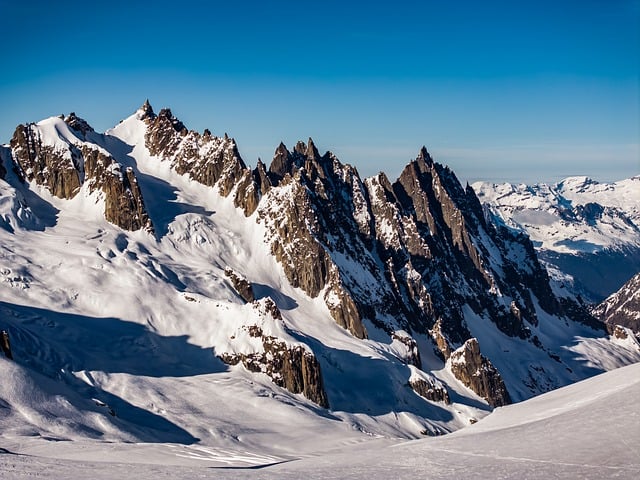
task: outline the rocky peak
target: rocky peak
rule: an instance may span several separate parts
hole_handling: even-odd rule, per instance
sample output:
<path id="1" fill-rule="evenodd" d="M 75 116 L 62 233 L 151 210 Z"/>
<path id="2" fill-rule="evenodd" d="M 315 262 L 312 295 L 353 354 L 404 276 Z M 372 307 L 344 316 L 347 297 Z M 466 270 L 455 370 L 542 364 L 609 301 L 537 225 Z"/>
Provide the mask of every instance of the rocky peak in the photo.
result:
<path id="1" fill-rule="evenodd" d="M 308 138 L 308 143 L 307 143 L 305 155 L 308 161 L 315 162 L 317 162 L 320 158 L 319 152 L 318 151 L 311 137 Z"/>
<path id="2" fill-rule="evenodd" d="M 296 144 L 294 148 L 294 153 L 299 155 L 303 157 L 306 157 L 307 153 L 307 146 L 304 142 L 299 140 Z"/>
<path id="3" fill-rule="evenodd" d="M 171 126 L 175 131 L 181 133 L 187 129 L 182 122 L 178 118 L 173 115 L 172 111 L 168 108 L 164 108 L 160 110 L 160 111 L 157 117 L 160 121 Z"/>
<path id="4" fill-rule="evenodd" d="M 137 118 L 144 121 L 149 121 L 153 120 L 156 116 L 150 103 L 148 99 L 146 99 L 142 106 L 138 109 L 137 114 Z"/>
<path id="5" fill-rule="evenodd" d="M 77 116 L 76 116 L 75 112 L 71 112 L 68 116 L 64 118 L 65 123 L 71 128 L 77 132 L 81 134 L 82 138 L 84 138 L 88 132 L 94 132 L 94 129 L 83 119 Z"/>
<path id="6" fill-rule="evenodd" d="M 434 162 L 431 156 L 427 150 L 425 146 L 422 146 L 420 150 L 418 155 L 417 160 L 419 163 L 423 163 L 427 166 L 431 166 L 435 163 Z"/>
<path id="7" fill-rule="evenodd" d="M 17 165 L 20 174 L 26 181 L 34 181 L 40 185 L 45 185 L 54 196 L 67 199 L 73 198 L 79 192 L 81 184 L 77 149 L 66 143 L 59 148 L 55 148 L 51 145 L 44 144 L 40 131 L 36 124 L 18 125 L 10 142 L 13 158 Z"/>
<path id="8" fill-rule="evenodd" d="M 270 177 L 274 179 L 273 183 L 276 184 L 284 177 L 284 175 L 291 172 L 293 164 L 293 157 L 283 142 L 281 142 L 275 152 L 269 170 Z"/>
<path id="9" fill-rule="evenodd" d="M 239 153 L 235 140 L 226 135 L 222 138 L 213 135 L 207 131 L 202 135 L 194 131 L 188 131 L 182 122 L 176 118 L 168 108 L 163 108 L 156 118 L 147 120 L 148 127 L 145 134 L 145 145 L 151 154 L 170 161 L 176 173 L 188 175 L 191 179 L 208 186 L 217 186 L 221 195 L 228 196 L 237 186 L 239 191 L 234 200 L 235 204 L 243 209 L 246 215 L 250 215 L 255 209 L 261 193 L 250 170 L 246 166 Z"/>

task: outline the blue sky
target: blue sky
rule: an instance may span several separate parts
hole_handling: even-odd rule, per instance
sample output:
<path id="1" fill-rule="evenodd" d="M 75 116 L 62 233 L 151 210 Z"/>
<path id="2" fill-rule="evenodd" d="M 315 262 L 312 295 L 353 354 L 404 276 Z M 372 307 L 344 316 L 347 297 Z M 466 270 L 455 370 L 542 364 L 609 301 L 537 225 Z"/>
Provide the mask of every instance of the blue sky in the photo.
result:
<path id="1" fill-rule="evenodd" d="M 235 136 L 245 161 L 254 166 L 258 156 L 268 163 L 280 140 L 291 146 L 298 140 L 312 136 L 321 150 L 332 150 L 344 162 L 354 164 L 364 176 L 383 170 L 393 178 L 424 144 L 438 161 L 450 165 L 462 180 L 555 181 L 567 175 L 588 175 L 604 182 L 640 174 L 640 0 L 531 1 L 315 2 L 266 1 L 260 2 L 171 1 L 137 2 L 17 1 L 0 0 L 0 61 L 0 142 L 8 142 L 16 125 L 75 110 L 101 132 L 128 116 L 148 97 L 156 110 L 167 105 L 191 129 Z"/>

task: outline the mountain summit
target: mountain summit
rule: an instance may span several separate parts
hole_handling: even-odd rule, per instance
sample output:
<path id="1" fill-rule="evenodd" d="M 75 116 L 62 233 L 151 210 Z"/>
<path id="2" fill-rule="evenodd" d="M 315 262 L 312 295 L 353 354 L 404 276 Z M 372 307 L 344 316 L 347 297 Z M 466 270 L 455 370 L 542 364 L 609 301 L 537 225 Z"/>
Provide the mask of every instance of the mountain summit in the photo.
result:
<path id="1" fill-rule="evenodd" d="M 412 437 L 440 434 L 463 427 L 495 407 L 522 400 L 640 358 L 640 349 L 633 338 L 608 337 L 603 325 L 570 296 L 557 296 L 528 236 L 486 213 L 472 187 L 463 188 L 450 168 L 440 165 L 423 146 L 394 182 L 383 173 L 365 179 L 330 152 L 320 153 L 311 138 L 290 148 L 280 143 L 268 168 L 260 160 L 254 169 L 243 162 L 234 138 L 189 130 L 168 108 L 155 113 L 148 100 L 134 114 L 103 134 L 73 114 L 17 127 L 9 145 L 1 147 L 0 236 L 4 250 L 0 260 L 0 327 L 9 333 L 13 357 L 28 378 L 46 378 L 47 387 L 71 403 L 55 410 L 107 438 L 146 441 L 260 443 L 259 431 L 286 434 L 292 421 L 310 425 L 318 432 L 349 428 L 352 433 Z M 32 428 L 41 431 L 53 428 L 36 415 Z M 303 432 L 291 433 L 304 446 Z"/>

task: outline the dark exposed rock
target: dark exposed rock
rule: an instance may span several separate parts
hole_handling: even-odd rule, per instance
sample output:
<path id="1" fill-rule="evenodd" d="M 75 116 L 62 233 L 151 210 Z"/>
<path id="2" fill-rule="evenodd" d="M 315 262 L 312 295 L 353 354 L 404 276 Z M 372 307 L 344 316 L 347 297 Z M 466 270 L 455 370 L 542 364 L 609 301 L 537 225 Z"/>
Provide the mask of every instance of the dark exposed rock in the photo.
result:
<path id="1" fill-rule="evenodd" d="M 622 339 L 623 340 L 628 338 L 629 336 L 626 328 L 619 325 L 615 325 L 615 326 L 612 330 L 611 335 L 618 339 Z"/>
<path id="2" fill-rule="evenodd" d="M 240 179 L 237 184 L 237 188 L 234 200 L 234 205 L 243 209 L 246 216 L 251 215 L 257 208 L 260 198 L 260 191 L 253 173 L 249 169 L 245 169 Z"/>
<path id="3" fill-rule="evenodd" d="M 262 194 L 266 193 L 270 189 L 272 185 L 265 167 L 264 163 L 258 158 L 257 166 L 253 171 L 253 176 L 256 183 L 259 187 Z"/>
<path id="4" fill-rule="evenodd" d="M 71 112 L 64 120 L 70 128 L 74 130 L 78 133 L 81 138 L 85 138 L 87 133 L 94 132 L 94 129 L 83 119 L 77 116 L 76 116 L 75 112 Z"/>
<path id="5" fill-rule="evenodd" d="M 13 361 L 13 357 L 8 332 L 5 330 L 0 330 L 0 347 L 6 358 Z"/>
<path id="6" fill-rule="evenodd" d="M 250 283 L 247 279 L 235 272 L 229 268 L 225 268 L 225 274 L 231 281 L 235 289 L 238 293 L 247 303 L 252 303 L 255 299 L 254 293 Z"/>
<path id="7" fill-rule="evenodd" d="M 624 327 L 631 329 L 635 334 L 640 336 L 640 272 L 630 279 L 616 292 L 606 299 L 592 310 L 593 315 L 606 325 L 609 332 L 615 334 L 618 325 Z"/>
<path id="8" fill-rule="evenodd" d="M 500 374 L 487 358 L 481 355 L 479 345 L 477 339 L 472 338 L 466 341 L 464 345 L 452 353 L 450 359 L 451 370 L 455 377 L 465 385 L 487 401 L 492 407 L 503 406 L 512 402 Z"/>
<path id="9" fill-rule="evenodd" d="M 285 180 L 286 186 L 290 186 L 290 191 L 282 196 L 278 195 L 283 190 L 273 191 L 272 201 L 262 207 L 259 213 L 259 218 L 264 221 L 270 223 L 272 233 L 271 252 L 282 265 L 289 281 L 295 287 L 301 288 L 313 298 L 325 287 L 330 267 L 330 262 L 326 253 L 314 238 L 311 232 L 307 226 L 309 222 L 316 222 L 306 190 L 300 182 L 294 180 L 290 175 Z"/>
<path id="10" fill-rule="evenodd" d="M 418 378 L 409 380 L 410 387 L 419 395 L 428 400 L 438 402 L 450 403 L 450 398 L 446 389 L 442 384 L 420 378 Z"/>
<path id="11" fill-rule="evenodd" d="M 68 199 L 73 198 L 79 191 L 81 184 L 80 176 L 76 164 L 78 156 L 77 149 L 70 148 L 69 150 L 59 151 L 48 145 L 43 145 L 39 130 L 32 124 L 27 125 L 18 125 L 10 142 L 13 153 L 13 158 L 17 163 L 21 174 L 27 181 L 34 181 L 38 184 L 46 186 L 53 196 Z"/>
<path id="12" fill-rule="evenodd" d="M 274 181 L 273 184 L 277 185 L 282 178 L 288 173 L 291 173 L 293 164 L 293 157 L 284 144 L 281 142 L 275 152 L 273 159 L 269 168 L 269 173 Z"/>
<path id="13" fill-rule="evenodd" d="M 132 169 L 128 168 L 123 172 L 120 164 L 102 150 L 87 143 L 72 144 L 62 140 L 59 146 L 43 145 L 39 130 L 34 124 L 18 126 L 11 142 L 13 157 L 18 165 L 18 172 L 25 179 L 47 187 L 53 195 L 67 199 L 73 198 L 80 190 L 82 184 L 87 183 L 90 192 L 97 190 L 103 191 L 105 203 L 105 218 L 110 222 L 124 229 L 131 230 L 145 229 L 149 231 L 153 230 L 150 220 L 145 208 L 140 189 Z M 72 113 L 63 120 L 82 138 L 94 130 L 83 120 Z"/>
<path id="14" fill-rule="evenodd" d="M 162 109 L 157 116 L 147 116 L 143 119 L 148 126 L 145 135 L 145 144 L 151 154 L 170 160 L 173 168 L 180 174 L 187 174 L 191 179 L 208 186 L 217 185 L 220 195 L 227 196 L 240 183 L 242 188 L 235 200 L 235 204 L 243 209 L 247 216 L 253 213 L 260 197 L 258 189 L 251 173 L 246 167 L 238 151 L 235 141 L 226 135 L 222 138 L 214 136 L 209 132 L 203 135 L 193 131 L 188 131 L 182 122 L 175 117 L 169 109 Z"/>
<path id="15" fill-rule="evenodd" d="M 153 232 L 152 224 L 144 205 L 144 201 L 133 170 L 129 167 L 122 171 L 122 166 L 111 157 L 106 155 L 100 151 L 83 146 L 81 150 L 84 161 L 85 182 L 88 182 L 90 191 L 98 189 L 104 193 L 105 203 L 105 218 L 110 222 L 124 229 L 132 231 L 143 229 Z"/>
<path id="16" fill-rule="evenodd" d="M 406 363 L 413 365 L 420 369 L 422 365 L 419 349 L 416 340 L 410 337 L 393 333 L 392 335 L 392 339 L 396 340 L 403 344 L 407 347 L 408 351 L 408 355 L 406 359 L 405 358 Z"/>
<path id="17" fill-rule="evenodd" d="M 331 208 L 332 201 L 322 197 L 323 187 L 320 182 L 317 186 L 313 183 L 318 177 L 308 176 L 307 168 L 303 168 L 287 173 L 279 183 L 280 189 L 271 189 L 269 199 L 259 210 L 259 219 L 267 224 L 272 253 L 281 264 L 290 283 L 295 287 L 299 287 L 314 298 L 327 286 L 324 297 L 331 313 L 337 323 L 359 338 L 364 338 L 366 334 L 361 314 L 350 293 L 345 287 L 339 270 L 332 260 L 328 248 L 323 245 L 322 238 L 332 231 L 325 228 L 328 223 L 325 216 L 332 213 L 323 210 L 324 207 Z M 300 159 L 301 151 L 306 153 L 307 149 L 304 144 L 291 156 Z M 304 161 L 317 161 L 317 151 L 313 153 L 315 147 L 311 146 L 311 160 L 305 159 Z M 315 193 L 309 189 L 308 184 L 314 185 Z"/>
<path id="18" fill-rule="evenodd" d="M 124 229 L 132 231 L 143 229 L 153 233 L 153 228 L 145 208 L 141 192 L 132 168 L 127 167 L 121 177 L 118 174 L 108 178 L 103 187 L 105 195 L 105 218 L 112 223 L 119 226 Z"/>
<path id="19" fill-rule="evenodd" d="M 156 116 L 150 103 L 148 99 L 146 99 L 140 109 L 141 114 L 140 114 L 139 118 L 144 121 L 147 120 L 151 120 L 155 118 Z"/>
<path id="20" fill-rule="evenodd" d="M 322 407 L 329 408 L 329 403 L 324 388 L 320 366 L 313 354 L 302 346 L 290 346 L 276 337 L 263 335 L 261 328 L 257 327 L 249 331 L 250 336 L 261 337 L 264 351 L 247 354 L 234 354 L 224 353 L 218 356 L 224 362 L 231 365 L 235 365 L 241 362 L 248 371 L 265 373 L 278 385 L 296 394 L 301 393 L 307 398 Z"/>

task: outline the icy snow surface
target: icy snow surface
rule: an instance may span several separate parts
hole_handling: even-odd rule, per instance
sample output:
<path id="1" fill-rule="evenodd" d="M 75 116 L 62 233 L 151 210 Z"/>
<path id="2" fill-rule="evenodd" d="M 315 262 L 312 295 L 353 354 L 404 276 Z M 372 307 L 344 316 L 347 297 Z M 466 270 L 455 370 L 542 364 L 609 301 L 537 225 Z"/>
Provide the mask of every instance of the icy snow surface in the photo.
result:
<path id="1" fill-rule="evenodd" d="M 351 446 L 343 438 L 335 437 L 335 451 L 308 456 L 284 458 L 261 452 L 234 451 L 229 449 L 169 444 L 148 444 L 83 442 L 58 442 L 53 439 L 1 436 L 0 467 L 4 480 L 35 477 L 90 479 L 115 478 L 160 479 L 165 478 L 350 479 L 429 478 L 518 478 L 537 479 L 560 478 L 607 478 L 636 479 L 640 474 L 640 408 L 637 401 L 640 396 L 640 364 L 634 364 L 537 397 L 522 403 L 498 409 L 475 425 L 447 436 L 404 442 L 377 439 Z M 3 375 L 7 373 L 8 362 L 0 360 Z M 318 433 L 310 429 L 306 434 L 313 436 Z"/>

